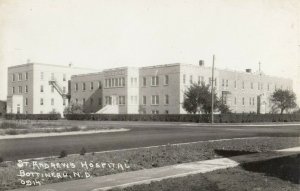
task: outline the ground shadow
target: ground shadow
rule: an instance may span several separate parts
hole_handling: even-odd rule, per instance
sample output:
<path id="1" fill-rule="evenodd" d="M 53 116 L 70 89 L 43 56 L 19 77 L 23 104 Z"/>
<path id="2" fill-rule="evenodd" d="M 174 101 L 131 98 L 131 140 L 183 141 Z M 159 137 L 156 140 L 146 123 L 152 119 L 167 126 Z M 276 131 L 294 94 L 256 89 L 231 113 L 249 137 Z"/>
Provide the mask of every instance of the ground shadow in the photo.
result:
<path id="1" fill-rule="evenodd" d="M 296 184 L 300 184 L 300 154 L 296 155 L 291 156 L 278 158 L 264 161 L 246 163 L 241 165 L 242 168 L 248 171 L 261 173 L 265 173 L 267 176 L 271 176 L 279 178 L 283 180 L 289 181 Z"/>
<path id="2" fill-rule="evenodd" d="M 258 153 L 256 152 L 245 151 L 233 150 L 229 150 L 215 149 L 214 152 L 219 155 L 225 157 L 230 157 L 242 155 L 251 154 Z"/>

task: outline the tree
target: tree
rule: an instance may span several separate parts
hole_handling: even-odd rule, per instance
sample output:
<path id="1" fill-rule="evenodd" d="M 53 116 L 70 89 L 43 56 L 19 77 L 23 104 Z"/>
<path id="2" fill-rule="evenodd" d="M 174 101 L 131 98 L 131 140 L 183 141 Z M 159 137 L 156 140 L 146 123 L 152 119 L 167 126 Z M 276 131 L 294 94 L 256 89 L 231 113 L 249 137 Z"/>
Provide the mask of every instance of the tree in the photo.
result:
<path id="1" fill-rule="evenodd" d="M 83 109 L 82 105 L 74 103 L 70 103 L 66 108 L 65 106 L 64 113 L 65 114 L 81 114 L 83 113 Z"/>
<path id="2" fill-rule="evenodd" d="M 206 114 L 211 113 L 211 95 L 210 86 L 203 83 L 199 84 L 201 85 L 196 84 L 192 84 L 184 93 L 184 98 L 183 107 L 188 113 L 192 113 L 194 114 L 201 111 L 201 112 L 206 113 Z M 218 98 L 217 97 L 216 93 L 214 93 L 214 108 L 219 110 L 221 113 L 226 112 L 231 112 L 226 104 L 221 104 Z"/>
<path id="3" fill-rule="evenodd" d="M 224 103 L 219 102 L 218 107 L 217 105 L 218 110 L 222 113 L 220 114 L 226 114 L 231 113 L 231 111 L 229 107 L 229 106 Z"/>
<path id="4" fill-rule="evenodd" d="M 283 114 L 286 110 L 295 108 L 297 106 L 296 101 L 296 96 L 294 92 L 289 90 L 286 90 L 278 89 L 271 95 L 270 100 L 273 104 L 273 107 L 280 110 L 280 113 Z"/>

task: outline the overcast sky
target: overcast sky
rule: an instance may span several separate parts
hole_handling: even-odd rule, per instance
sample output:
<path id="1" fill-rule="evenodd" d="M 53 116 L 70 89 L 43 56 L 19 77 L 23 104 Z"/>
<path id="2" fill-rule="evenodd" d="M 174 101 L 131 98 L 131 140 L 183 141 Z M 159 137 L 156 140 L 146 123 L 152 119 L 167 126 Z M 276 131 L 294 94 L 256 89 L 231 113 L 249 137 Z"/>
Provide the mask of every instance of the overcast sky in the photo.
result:
<path id="1" fill-rule="evenodd" d="M 206 65 L 211 65 L 212 55 L 216 54 L 216 67 L 243 70 L 248 67 L 258 71 L 258 62 L 262 62 L 262 69 L 266 74 L 275 75 L 296 79 L 300 61 L 300 0 L 294 0 L 0 0 L 0 99 L 6 99 L 6 79 L 7 67 L 26 63 L 27 59 L 37 62 L 61 65 L 68 65 L 71 61 L 74 66 L 100 69 L 123 66 L 141 66 L 174 63 L 179 62 L 190 64 L 197 64 L 199 59 L 204 59 Z"/>

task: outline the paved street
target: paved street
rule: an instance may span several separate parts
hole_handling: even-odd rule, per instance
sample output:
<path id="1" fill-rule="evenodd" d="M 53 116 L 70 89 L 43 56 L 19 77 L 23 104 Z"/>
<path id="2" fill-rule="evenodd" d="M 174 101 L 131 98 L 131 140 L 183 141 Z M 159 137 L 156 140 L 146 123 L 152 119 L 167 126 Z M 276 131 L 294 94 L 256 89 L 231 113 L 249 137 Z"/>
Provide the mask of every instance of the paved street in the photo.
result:
<path id="1" fill-rule="evenodd" d="M 76 124 L 95 123 L 101 124 L 103 126 L 123 127 L 131 129 L 130 131 L 124 132 L 119 132 L 103 134 L 98 134 L 76 135 L 69 136 L 47 137 L 4 140 L 0 140 L 0 156 L 3 156 L 4 160 L 11 160 L 38 157 L 45 157 L 51 155 L 59 155 L 61 150 L 66 150 L 69 154 L 74 153 L 79 153 L 82 147 L 86 148 L 87 152 L 101 151 L 150 146 L 171 143 L 180 143 L 196 141 L 221 139 L 226 138 L 252 137 L 263 136 L 296 136 L 300 137 L 300 125 L 294 123 L 278 124 L 265 124 L 249 125 L 243 126 L 238 124 L 228 125 L 217 124 L 212 127 L 208 125 L 192 123 L 175 123 L 153 122 L 92 122 L 76 121 Z"/>

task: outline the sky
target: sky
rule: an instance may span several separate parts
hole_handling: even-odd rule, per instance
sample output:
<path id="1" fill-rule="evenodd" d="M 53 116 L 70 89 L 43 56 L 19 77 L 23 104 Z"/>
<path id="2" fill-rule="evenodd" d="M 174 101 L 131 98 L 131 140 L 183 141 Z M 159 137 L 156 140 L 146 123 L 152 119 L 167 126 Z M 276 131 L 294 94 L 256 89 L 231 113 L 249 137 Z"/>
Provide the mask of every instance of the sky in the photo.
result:
<path id="1" fill-rule="evenodd" d="M 250 68 L 257 71 L 261 61 L 261 68 L 264 73 L 293 79 L 295 88 L 300 68 L 300 0 L 42 0 L 0 0 L 0 100 L 6 100 L 7 90 L 7 67 L 26 63 L 27 61 L 61 65 L 67 65 L 71 63 L 77 67 L 101 69 L 126 66 L 143 66 L 174 63 L 198 64 L 199 59 L 204 60 L 206 66 L 211 66 L 213 53 L 216 57 L 216 68 L 239 70 Z"/>

